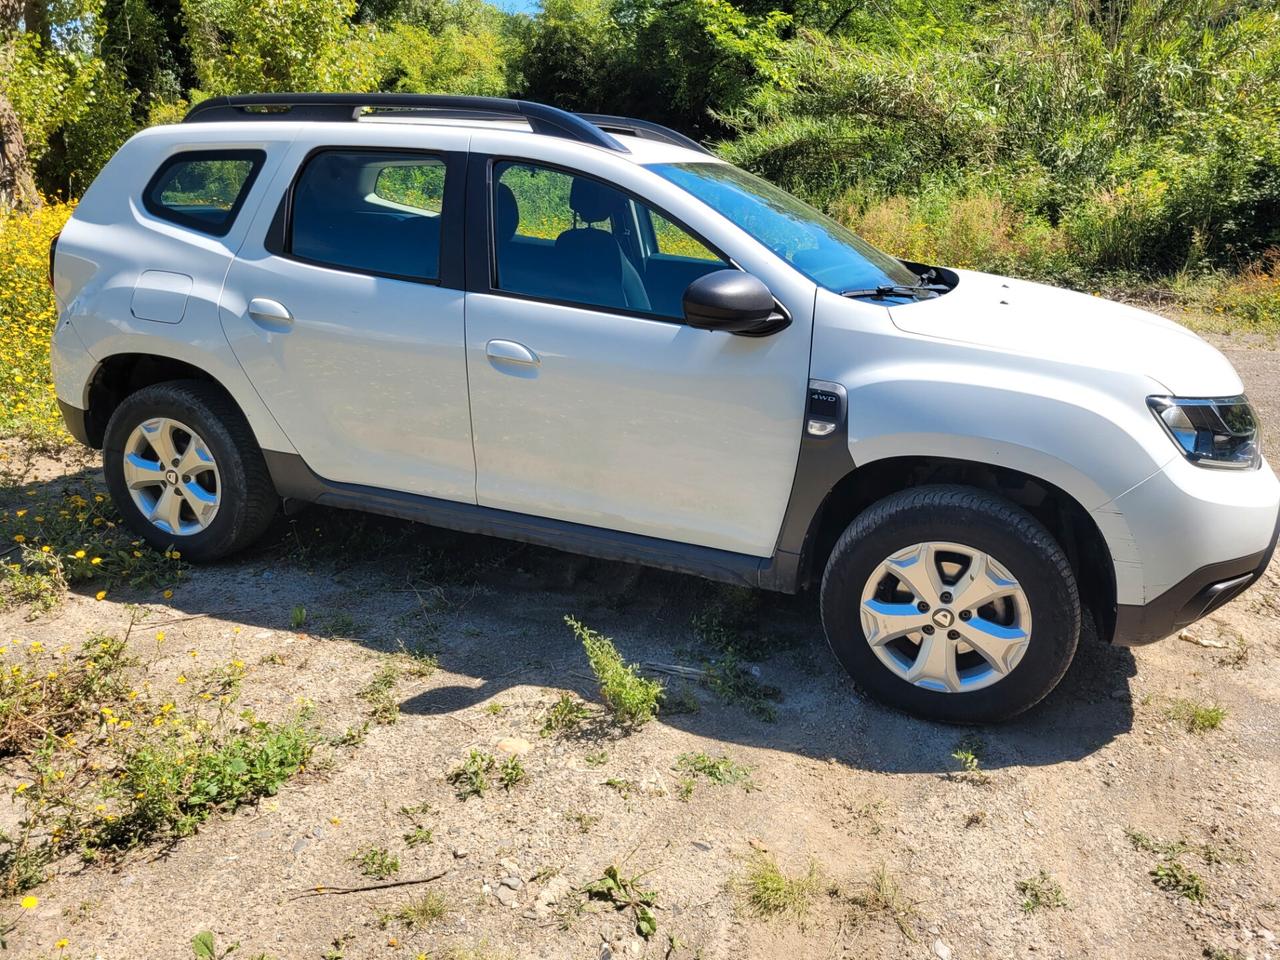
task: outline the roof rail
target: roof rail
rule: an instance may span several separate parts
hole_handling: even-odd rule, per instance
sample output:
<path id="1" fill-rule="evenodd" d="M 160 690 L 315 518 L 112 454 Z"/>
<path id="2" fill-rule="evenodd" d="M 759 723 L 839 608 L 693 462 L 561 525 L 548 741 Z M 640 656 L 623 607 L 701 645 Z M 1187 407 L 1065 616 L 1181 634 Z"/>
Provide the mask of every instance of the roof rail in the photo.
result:
<path id="1" fill-rule="evenodd" d="M 578 113 L 577 116 L 598 127 L 608 133 L 621 133 L 630 134 L 642 139 L 647 139 L 676 145 L 712 156 L 711 151 L 689 137 L 667 127 L 648 121 L 604 114 Z"/>
<path id="2" fill-rule="evenodd" d="M 534 132 L 568 139 L 624 153 L 631 151 L 598 126 L 575 114 L 546 105 L 522 100 L 469 96 L 373 93 L 277 93 L 212 97 L 199 103 L 188 110 L 183 122 L 205 122 L 259 120 L 330 122 L 355 121 L 367 107 L 411 114 L 426 113 L 438 116 L 445 114 L 457 117 L 486 116 L 490 118 L 521 119 L 527 121 Z"/>

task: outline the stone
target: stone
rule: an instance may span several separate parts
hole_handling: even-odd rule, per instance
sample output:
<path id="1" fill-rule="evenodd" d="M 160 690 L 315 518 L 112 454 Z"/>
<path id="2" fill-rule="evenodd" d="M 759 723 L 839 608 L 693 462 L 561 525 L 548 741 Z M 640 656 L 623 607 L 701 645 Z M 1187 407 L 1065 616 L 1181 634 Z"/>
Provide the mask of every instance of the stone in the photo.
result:
<path id="1" fill-rule="evenodd" d="M 495 749 L 504 753 L 517 756 L 521 756 L 529 753 L 532 748 L 531 744 L 528 740 L 518 737 L 503 737 L 496 742 Z"/>
<path id="2" fill-rule="evenodd" d="M 518 890 L 523 886 L 523 882 L 520 878 L 513 876 L 507 876 L 500 881 L 500 885 L 512 890 Z"/>
<path id="3" fill-rule="evenodd" d="M 517 898 L 514 890 L 506 886 L 500 886 L 496 888 L 495 895 L 499 902 L 509 908 L 514 908 L 517 904 Z"/>
<path id="4" fill-rule="evenodd" d="M 469 855 L 469 851 L 465 848 L 461 847 L 457 847 L 452 852 L 455 859 L 464 859 Z"/>
<path id="5" fill-rule="evenodd" d="M 933 954 L 940 960 L 952 960 L 953 953 L 951 948 L 946 942 L 939 938 L 934 941 L 933 948 Z"/>

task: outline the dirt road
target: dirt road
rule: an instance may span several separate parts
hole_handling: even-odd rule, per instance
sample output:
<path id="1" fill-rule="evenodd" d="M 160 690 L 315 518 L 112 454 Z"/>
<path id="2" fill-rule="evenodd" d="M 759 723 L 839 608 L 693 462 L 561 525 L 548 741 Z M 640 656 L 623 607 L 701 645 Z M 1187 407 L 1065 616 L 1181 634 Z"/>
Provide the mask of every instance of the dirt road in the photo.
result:
<path id="1" fill-rule="evenodd" d="M 239 958 L 512 957 L 811 958 L 1280 958 L 1280 567 L 1274 565 L 1259 586 L 1180 638 L 1130 652 L 1086 642 L 1060 690 L 1026 718 L 978 732 L 915 721 L 862 699 L 842 677 L 823 643 L 811 598 L 732 598 L 735 628 L 765 637 L 775 653 L 752 667 L 780 699 L 730 704 L 705 687 L 666 677 L 683 707 L 624 737 L 592 722 L 569 736 L 539 736 L 547 711 L 564 690 L 598 703 L 580 646 L 561 618 L 570 613 L 613 638 L 626 657 L 653 664 L 698 666 L 706 655 L 690 623 L 724 595 L 697 580 L 316 509 L 280 526 L 267 545 L 240 561 L 199 570 L 167 600 L 147 591 L 100 601 L 78 595 L 29 623 L 19 610 L 0 614 L 3 638 L 54 644 L 125 628 L 127 599 L 169 623 L 163 651 L 146 653 L 156 684 L 169 682 L 192 661 L 245 660 L 244 703 L 263 716 L 279 716 L 305 696 L 326 732 L 360 726 L 370 711 L 356 695 L 401 643 L 431 644 L 441 667 L 432 677 L 399 680 L 397 723 L 370 725 L 364 740 L 287 783 L 276 797 L 205 824 L 196 836 L 129 856 L 118 868 L 64 863 L 8 938 L 11 955 L 141 960 L 192 957 L 191 936 L 208 929 Z M 351 856 L 381 846 L 400 859 L 399 880 L 447 873 L 429 886 L 444 898 L 444 917 L 416 930 L 378 919 L 421 891 L 410 888 L 296 898 L 318 886 L 366 884 Z M 503 736 L 528 740 L 523 783 L 463 801 L 444 777 L 474 748 L 490 751 Z M 579 903 L 573 893 L 614 864 L 656 893 L 658 933 L 647 941 L 636 935 L 633 913 Z M 801 915 L 758 916 L 751 910 L 742 878 L 763 849 L 791 876 L 816 875 Z M 1270 425 L 1280 425 L 1280 352 L 1222 341 Z M 689 793 L 676 758 L 700 750 L 749 766 L 754 789 L 697 778 Z M 1220 728 L 1194 734 L 1177 715 L 1189 704 L 1220 704 L 1227 712 Z M 1201 880 L 1204 900 L 1188 899 L 1168 877 L 1180 870 Z M 966 738 L 981 761 L 968 775 L 952 754 Z M 432 843 L 408 844 L 411 820 L 432 830 Z M 1066 906 L 1036 900 L 1056 882 Z M 58 466 L 50 466 L 33 484 L 59 484 Z M 290 626 L 295 607 L 308 610 L 302 628 Z"/>

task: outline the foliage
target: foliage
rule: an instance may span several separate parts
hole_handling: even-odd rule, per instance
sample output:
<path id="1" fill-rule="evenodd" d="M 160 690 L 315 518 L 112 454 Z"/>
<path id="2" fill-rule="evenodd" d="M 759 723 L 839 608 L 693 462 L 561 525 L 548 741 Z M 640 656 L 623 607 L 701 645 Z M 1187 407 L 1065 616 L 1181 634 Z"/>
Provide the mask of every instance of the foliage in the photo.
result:
<path id="1" fill-rule="evenodd" d="M 689 777 L 702 777 L 718 785 L 739 784 L 747 791 L 755 789 L 750 768 L 738 763 L 726 755 L 713 757 L 701 751 L 681 754 L 676 760 L 675 769 Z"/>
<path id="2" fill-rule="evenodd" d="M 357 852 L 350 857 L 351 861 L 358 865 L 364 876 L 379 880 L 384 880 L 396 874 L 400 868 L 399 859 L 390 853 L 387 848 L 379 847 L 371 847 L 365 850 Z"/>
<path id="3" fill-rule="evenodd" d="M 569 732 L 577 728 L 589 715 L 586 705 L 568 693 L 563 693 L 548 711 L 540 731 L 541 736 L 548 737 Z"/>
<path id="4" fill-rule="evenodd" d="M 464 762 L 449 772 L 446 777 L 447 781 L 453 785 L 459 799 L 465 800 L 473 796 L 482 797 L 489 788 L 489 777 L 498 765 L 496 759 L 491 753 L 472 749 Z"/>
<path id="5" fill-rule="evenodd" d="M 592 670 L 599 684 L 601 695 L 618 724 L 628 727 L 639 727 L 656 716 L 663 689 L 662 682 L 641 677 L 635 666 L 624 661 L 610 639 L 587 627 L 567 615 L 565 621 L 583 644 Z"/>
<path id="6" fill-rule="evenodd" d="M 1030 914 L 1040 909 L 1064 908 L 1069 906 L 1062 888 L 1058 882 L 1043 870 L 1039 870 L 1038 875 L 1018 881 L 1015 886 L 1017 891 L 1023 898 L 1021 906 L 1024 913 Z"/>
<path id="7" fill-rule="evenodd" d="M 601 877 L 584 885 L 580 891 L 590 899 L 611 905 L 618 911 L 628 911 L 632 913 L 635 932 L 646 940 L 656 934 L 657 922 L 654 912 L 656 905 L 656 893 L 640 885 L 643 874 L 627 877 L 616 865 L 610 865 L 604 871 Z"/>
<path id="8" fill-rule="evenodd" d="M 1203 902 L 1207 896 L 1206 886 L 1202 878 L 1179 862 L 1171 861 L 1154 866 L 1151 872 L 1154 884 L 1160 888 L 1194 902 Z"/>
<path id="9" fill-rule="evenodd" d="M 1218 704 L 1203 704 L 1184 699 L 1178 699 L 1171 703 L 1166 711 L 1168 718 L 1183 725 L 1188 732 L 1199 734 L 1218 729 L 1226 717 L 1226 709 Z"/>
<path id="10" fill-rule="evenodd" d="M 56 320 L 56 303 L 48 281 L 49 245 L 73 211 L 73 205 L 50 203 L 28 215 L 0 210 L 0 314 L 0 434 L 21 436 L 42 441 L 58 440 L 67 437 L 56 405 L 49 363 L 49 346 Z"/>

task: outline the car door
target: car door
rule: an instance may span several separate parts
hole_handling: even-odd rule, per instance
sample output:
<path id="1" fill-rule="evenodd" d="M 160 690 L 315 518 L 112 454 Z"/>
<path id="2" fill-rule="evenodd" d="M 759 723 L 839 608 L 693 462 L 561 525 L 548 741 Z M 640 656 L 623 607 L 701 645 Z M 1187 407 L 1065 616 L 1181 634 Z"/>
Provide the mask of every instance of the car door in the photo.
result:
<path id="1" fill-rule="evenodd" d="M 277 185 L 278 202 L 264 204 L 261 229 L 253 230 L 227 275 L 219 312 L 233 350 L 276 420 L 310 468 L 325 479 L 474 503 L 474 474 L 464 352 L 462 217 L 465 171 L 465 134 L 442 127 L 431 130 L 434 149 L 421 149 L 421 127 L 361 124 L 362 146 L 295 144 L 289 183 Z"/>
<path id="2" fill-rule="evenodd" d="M 472 140 L 468 209 L 486 222 L 468 224 L 469 237 L 482 239 L 468 250 L 467 348 L 479 505 L 761 557 L 772 555 L 792 484 L 802 431 L 814 287 L 773 274 L 774 291 L 793 318 L 790 326 L 772 336 L 753 338 L 691 328 L 680 317 L 681 294 L 692 278 L 731 266 L 731 256 L 667 211 L 616 184 L 620 178 L 642 186 L 648 182 L 642 167 L 596 155 L 574 159 L 597 166 L 596 174 L 554 160 L 565 152 L 555 142 L 540 148 L 548 160 L 484 156 Z M 724 223 L 721 234 L 737 233 Z"/>

